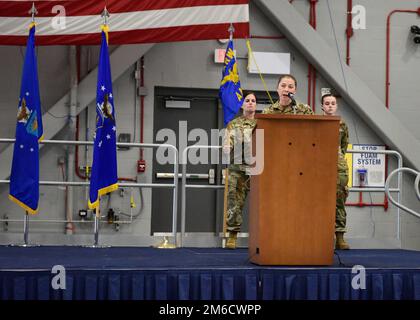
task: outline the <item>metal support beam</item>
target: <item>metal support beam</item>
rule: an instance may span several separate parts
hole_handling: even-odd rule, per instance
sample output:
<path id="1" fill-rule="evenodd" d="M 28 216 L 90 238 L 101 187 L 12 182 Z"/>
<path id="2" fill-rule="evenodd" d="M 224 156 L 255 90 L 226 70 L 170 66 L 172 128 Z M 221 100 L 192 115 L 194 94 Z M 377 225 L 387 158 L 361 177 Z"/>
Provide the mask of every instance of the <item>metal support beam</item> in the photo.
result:
<path id="1" fill-rule="evenodd" d="M 369 88 L 344 62 L 336 48 L 332 48 L 307 22 L 294 8 L 287 0 L 252 0 L 261 10 L 278 28 L 286 37 L 324 77 L 340 94 L 358 114 L 391 149 L 398 150 L 403 155 L 405 162 L 415 169 L 420 171 L 420 141 L 416 139 Z"/>
<path id="2" fill-rule="evenodd" d="M 112 82 L 117 79 L 155 44 L 137 44 L 135 45 L 126 45 L 120 46 L 110 54 L 110 63 L 112 67 Z M 68 115 L 69 111 L 69 106 L 71 91 L 68 91 L 55 105 L 49 109 L 49 113 L 43 114 L 44 139 L 51 139 L 64 127 L 68 124 L 68 118 L 55 118 L 50 114 L 57 115 Z M 97 68 L 95 68 L 81 81 L 78 87 L 77 97 L 79 104 L 75 114 L 78 114 L 86 108 L 96 97 Z M 10 145 L 0 153 L 1 163 L 12 163 L 13 151 L 13 145 Z M 0 166 L 0 179 L 5 179 L 9 177 L 10 173 L 10 167 L 6 166 Z"/>

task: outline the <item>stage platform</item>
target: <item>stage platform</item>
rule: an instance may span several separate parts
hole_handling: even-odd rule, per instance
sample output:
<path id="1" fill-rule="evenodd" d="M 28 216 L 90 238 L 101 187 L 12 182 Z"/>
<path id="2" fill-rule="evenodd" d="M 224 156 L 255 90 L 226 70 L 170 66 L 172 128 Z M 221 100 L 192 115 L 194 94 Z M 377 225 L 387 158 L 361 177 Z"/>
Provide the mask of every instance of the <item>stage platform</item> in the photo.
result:
<path id="1" fill-rule="evenodd" d="M 420 299 L 420 252 L 404 250 L 361 250 L 335 251 L 333 266 L 260 266 L 249 262 L 247 249 L 227 250 L 219 248 L 192 248 L 162 249 L 139 247 L 85 248 L 87 247 L 60 246 L 20 247 L 0 246 L 0 300 L 342 300 L 400 300 Z M 65 271 L 65 289 L 54 289 L 52 283 L 57 283 L 57 276 L 64 275 L 59 267 L 59 274 L 51 273 L 54 266 L 63 266 Z M 357 273 L 352 272 L 353 266 L 363 266 L 366 275 L 365 282 L 360 267 Z M 64 281 L 59 281 L 60 286 L 64 286 Z M 352 287 L 352 282 L 356 285 L 356 289 Z"/>

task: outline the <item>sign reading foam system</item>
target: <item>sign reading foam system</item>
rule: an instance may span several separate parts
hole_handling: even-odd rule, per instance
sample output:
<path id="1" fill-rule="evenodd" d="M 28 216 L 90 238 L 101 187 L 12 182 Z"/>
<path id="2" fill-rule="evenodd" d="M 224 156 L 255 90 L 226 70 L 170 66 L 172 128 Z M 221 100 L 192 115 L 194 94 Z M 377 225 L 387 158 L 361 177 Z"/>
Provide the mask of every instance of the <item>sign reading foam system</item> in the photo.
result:
<path id="1" fill-rule="evenodd" d="M 353 145 L 353 150 L 367 151 L 364 153 L 352 153 L 352 187 L 358 187 L 362 186 L 367 187 L 384 187 L 385 183 L 385 154 L 369 153 L 369 151 L 376 151 L 385 150 L 385 146 L 377 145 L 373 145 L 359 144 L 357 145 Z"/>

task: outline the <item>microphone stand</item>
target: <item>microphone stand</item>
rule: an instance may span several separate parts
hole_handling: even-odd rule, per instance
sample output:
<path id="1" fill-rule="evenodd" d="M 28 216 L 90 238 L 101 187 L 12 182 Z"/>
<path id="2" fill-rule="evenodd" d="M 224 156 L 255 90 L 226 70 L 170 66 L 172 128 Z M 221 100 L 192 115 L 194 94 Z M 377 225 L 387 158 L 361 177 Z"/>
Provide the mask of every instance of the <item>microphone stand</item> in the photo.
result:
<path id="1" fill-rule="evenodd" d="M 292 102 L 292 106 L 294 114 L 295 116 L 296 114 L 296 109 L 297 111 L 296 107 L 297 109 L 295 98 L 294 100 L 294 95 L 290 93 L 288 93 L 288 97 L 290 98 Z"/>

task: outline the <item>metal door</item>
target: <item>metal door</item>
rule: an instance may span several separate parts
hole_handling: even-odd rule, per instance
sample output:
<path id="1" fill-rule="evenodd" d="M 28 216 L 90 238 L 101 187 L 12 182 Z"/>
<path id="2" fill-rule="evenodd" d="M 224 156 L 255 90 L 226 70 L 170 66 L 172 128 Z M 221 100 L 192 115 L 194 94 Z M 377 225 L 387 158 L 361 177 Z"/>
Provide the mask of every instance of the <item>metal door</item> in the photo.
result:
<path id="1" fill-rule="evenodd" d="M 188 137 L 192 138 L 195 129 L 202 129 L 206 132 L 208 139 L 208 144 L 211 144 L 211 129 L 219 128 L 220 119 L 218 104 L 218 92 L 214 90 L 168 88 L 158 87 L 155 90 L 154 123 L 154 143 L 169 143 L 168 139 L 161 141 L 166 132 L 173 131 L 176 137 L 176 146 L 181 157 L 183 149 L 187 146 L 196 144 L 197 141 L 188 141 Z M 207 232 L 215 233 L 221 230 L 221 221 L 223 214 L 223 190 L 205 189 L 187 189 L 186 223 L 185 232 Z M 157 233 L 172 232 L 172 191 L 168 189 L 154 188 L 152 192 L 152 210 L 151 233 Z M 221 184 L 220 178 L 221 166 L 211 163 L 210 151 L 200 150 L 207 155 L 208 163 L 200 164 L 187 164 L 187 184 L 207 184 L 210 170 L 215 173 L 214 184 Z M 162 164 L 154 155 L 153 168 L 153 183 L 167 183 L 172 178 L 173 166 L 169 164 Z M 178 194 L 178 233 L 181 229 L 181 192 Z M 181 187 L 181 179 L 179 181 Z"/>

